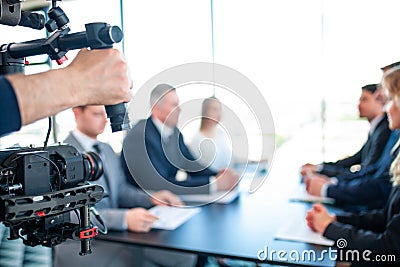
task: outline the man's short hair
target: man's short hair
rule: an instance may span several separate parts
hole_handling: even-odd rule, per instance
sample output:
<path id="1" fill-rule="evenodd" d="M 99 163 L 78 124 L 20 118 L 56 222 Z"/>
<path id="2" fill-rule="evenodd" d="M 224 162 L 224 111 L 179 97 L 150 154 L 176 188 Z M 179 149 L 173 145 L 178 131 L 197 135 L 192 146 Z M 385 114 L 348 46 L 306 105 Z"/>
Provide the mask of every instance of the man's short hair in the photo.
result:
<path id="1" fill-rule="evenodd" d="M 379 84 L 369 84 L 364 86 L 363 85 L 362 90 L 366 90 L 372 93 L 373 94 L 377 91 L 378 85 Z"/>
<path id="2" fill-rule="evenodd" d="M 400 61 L 396 62 L 390 64 L 383 67 L 381 67 L 382 72 L 383 70 L 392 68 L 400 65 Z"/>
<path id="3" fill-rule="evenodd" d="M 151 107 L 152 107 L 158 103 L 159 103 L 163 96 L 170 91 L 172 91 L 176 89 L 172 86 L 168 84 L 158 84 L 152 91 L 150 97 L 150 103 Z"/>

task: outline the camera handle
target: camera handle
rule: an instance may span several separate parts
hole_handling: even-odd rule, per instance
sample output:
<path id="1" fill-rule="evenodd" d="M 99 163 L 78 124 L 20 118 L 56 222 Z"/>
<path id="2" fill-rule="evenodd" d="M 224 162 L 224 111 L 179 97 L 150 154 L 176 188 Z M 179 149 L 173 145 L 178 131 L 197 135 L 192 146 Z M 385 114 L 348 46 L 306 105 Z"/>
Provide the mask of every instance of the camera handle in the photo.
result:
<path id="1" fill-rule="evenodd" d="M 113 132 L 130 129 L 130 123 L 128 115 L 126 113 L 126 103 L 121 103 L 113 105 L 106 105 L 105 107 L 108 119 L 109 117 L 112 131 Z M 90 49 L 105 49 L 114 47 L 112 43 L 103 42 L 102 40 L 97 38 L 98 34 L 107 24 L 103 23 L 92 23 L 90 24 L 86 24 L 86 34 L 88 40 L 95 40 L 94 42 L 90 42 Z M 122 38 L 122 30 L 120 33 Z M 119 33 L 115 33 L 115 35 L 119 35 Z M 107 34 L 112 36 L 114 34 Z"/>
<path id="2" fill-rule="evenodd" d="M 81 241 L 81 250 L 78 255 L 84 256 L 92 253 L 91 248 L 91 239 L 98 234 L 97 227 L 93 227 L 93 228 L 90 227 L 89 206 L 84 206 L 80 208 L 80 217 L 81 215 L 80 228 L 79 237 Z"/>
<path id="3" fill-rule="evenodd" d="M 19 72 L 24 72 L 25 61 L 25 57 L 44 54 L 48 54 L 50 58 L 60 64 L 66 59 L 65 55 L 67 51 L 87 47 L 94 49 L 102 49 L 111 48 L 113 44 L 121 41 L 123 36 L 121 29 L 117 26 L 111 26 L 107 23 L 100 22 L 96 23 L 90 23 L 85 25 L 86 31 L 68 34 L 60 30 L 55 31 L 49 38 L 45 38 L 19 43 L 11 43 L 0 46 L 0 75 L 2 75 Z M 121 103 L 114 105 L 106 106 L 106 111 L 111 123 L 112 132 L 118 131 L 131 128 L 128 114 L 125 115 L 126 111 L 126 103 Z"/>

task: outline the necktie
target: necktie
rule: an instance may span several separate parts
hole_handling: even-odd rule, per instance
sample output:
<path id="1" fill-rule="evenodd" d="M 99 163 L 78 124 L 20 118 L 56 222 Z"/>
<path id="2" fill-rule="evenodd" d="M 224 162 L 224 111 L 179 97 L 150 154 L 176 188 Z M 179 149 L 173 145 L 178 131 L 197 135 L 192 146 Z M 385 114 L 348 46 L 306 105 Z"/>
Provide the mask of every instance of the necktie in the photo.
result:
<path id="1" fill-rule="evenodd" d="M 92 146 L 95 152 L 97 152 L 99 155 L 101 151 L 100 150 L 99 144 L 98 143 L 94 143 L 96 144 L 92 144 L 94 145 Z"/>
<path id="2" fill-rule="evenodd" d="M 395 151 L 399 148 L 400 142 L 400 138 L 395 144 L 391 150 L 391 156 L 392 156 L 397 152 Z"/>
<path id="3" fill-rule="evenodd" d="M 98 153 L 103 162 L 104 169 L 103 174 L 104 179 L 107 187 L 107 190 L 106 190 L 111 201 L 111 192 L 110 183 L 106 172 L 107 168 L 106 166 L 107 166 L 106 162 L 104 160 L 104 155 L 102 158 L 102 152 L 99 143 L 95 143 L 93 146 L 94 151 Z"/>

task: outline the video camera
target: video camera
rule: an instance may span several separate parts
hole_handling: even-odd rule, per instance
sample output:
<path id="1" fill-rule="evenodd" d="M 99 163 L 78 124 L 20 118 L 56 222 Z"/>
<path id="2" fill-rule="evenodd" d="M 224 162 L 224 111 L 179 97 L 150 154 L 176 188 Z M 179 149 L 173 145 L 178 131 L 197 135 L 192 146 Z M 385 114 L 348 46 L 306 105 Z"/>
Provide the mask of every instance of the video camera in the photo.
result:
<path id="1" fill-rule="evenodd" d="M 103 173 L 102 161 L 96 153 L 92 152 L 81 154 L 71 145 L 58 145 L 44 148 L 20 148 L 0 150 L 0 219 L 6 226 L 10 227 L 10 239 L 22 238 L 25 245 L 33 246 L 40 245 L 51 247 L 61 243 L 67 239 L 81 239 L 82 245 L 80 255 L 90 254 L 90 239 L 97 234 L 97 228 L 90 225 L 89 214 L 89 206 L 93 205 L 102 199 L 104 191 L 102 187 L 88 182 L 97 180 Z M 71 222 L 69 212 L 80 209 L 80 224 Z"/>
<path id="2" fill-rule="evenodd" d="M 94 153 L 80 154 L 74 147 L 67 145 L 47 146 L 48 134 L 43 148 L 20 148 L 0 150 L 0 221 L 10 228 L 10 239 L 22 238 L 25 245 L 33 246 L 40 245 L 51 247 L 61 243 L 68 238 L 81 240 L 81 248 L 80 255 L 91 254 L 90 241 L 97 233 L 97 228 L 91 225 L 89 213 L 89 208 L 102 199 L 104 191 L 101 186 L 88 183 L 99 178 L 102 173 L 102 164 L 100 158 Z M 0 24 L 14 26 L 19 25 L 39 29 L 45 27 L 50 34 L 48 38 L 33 40 L 20 43 L 5 44 L 0 46 L 0 75 L 20 72 L 24 72 L 25 57 L 46 54 L 60 65 L 66 59 L 65 55 L 69 50 L 87 47 L 94 49 L 112 48 L 113 44 L 121 41 L 123 35 L 120 28 L 106 23 L 90 23 L 85 25 L 86 31 L 69 34 L 68 18 L 57 4 L 57 0 L 52 0 L 52 6 L 48 13 L 49 18 L 47 22 L 42 14 L 21 11 L 21 0 L 0 0 Z M 124 102 L 116 105 L 106 106 L 106 112 L 110 119 L 113 132 L 129 128 L 129 118 L 125 114 L 126 108 Z M 71 210 L 75 212 L 79 223 L 73 223 L 70 219 Z"/>

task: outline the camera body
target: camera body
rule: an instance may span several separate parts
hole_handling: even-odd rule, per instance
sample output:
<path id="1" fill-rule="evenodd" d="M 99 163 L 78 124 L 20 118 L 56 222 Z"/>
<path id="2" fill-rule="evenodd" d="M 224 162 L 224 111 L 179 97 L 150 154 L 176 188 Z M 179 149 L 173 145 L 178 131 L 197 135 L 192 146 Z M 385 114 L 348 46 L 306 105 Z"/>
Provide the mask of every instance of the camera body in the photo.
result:
<path id="1" fill-rule="evenodd" d="M 67 239 L 80 239 L 86 241 L 97 234 L 97 230 L 91 226 L 88 219 L 80 224 L 72 222 L 70 218 L 70 211 L 80 210 L 81 214 L 86 212 L 89 206 L 93 205 L 102 199 L 105 190 L 100 186 L 88 183 L 101 177 L 103 172 L 101 160 L 97 154 L 92 152 L 81 154 L 71 145 L 57 145 L 44 148 L 17 148 L 0 150 L 0 219 L 6 226 L 10 227 L 10 239 L 22 238 L 24 244 L 32 246 L 41 245 L 51 247 L 61 243 Z"/>
<path id="2" fill-rule="evenodd" d="M 52 191 L 75 187 L 79 184 L 83 184 L 88 181 L 95 181 L 100 177 L 103 171 L 103 166 L 101 160 L 97 154 L 93 152 L 85 154 L 79 153 L 75 147 L 68 145 L 57 145 L 44 148 L 15 148 L 0 150 L 0 195 L 37 195 Z"/>

